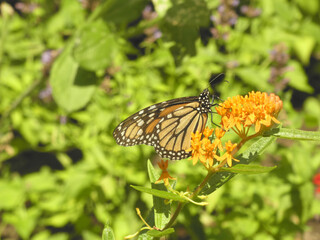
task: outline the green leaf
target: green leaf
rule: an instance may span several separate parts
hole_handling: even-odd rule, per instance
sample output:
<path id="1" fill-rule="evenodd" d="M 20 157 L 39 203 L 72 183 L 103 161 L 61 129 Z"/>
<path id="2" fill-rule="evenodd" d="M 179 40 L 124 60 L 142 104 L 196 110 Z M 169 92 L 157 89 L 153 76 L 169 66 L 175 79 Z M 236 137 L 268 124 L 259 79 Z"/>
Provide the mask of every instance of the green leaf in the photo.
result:
<path id="1" fill-rule="evenodd" d="M 13 35 L 9 35 L 9 39 L 7 39 L 5 47 L 7 51 L 7 52 L 12 59 L 21 59 L 30 57 L 41 54 L 45 49 L 44 45 L 43 44 L 40 39 L 37 39 L 33 38 L 32 40 L 28 38 L 25 38 L 25 36 L 20 36 L 16 34 L 11 34 Z"/>
<path id="2" fill-rule="evenodd" d="M 147 193 L 158 197 L 172 200 L 182 202 L 186 202 L 186 200 L 182 197 L 173 193 L 159 190 L 155 189 L 145 188 L 147 187 L 136 186 L 130 185 L 130 186 L 139 191 Z"/>
<path id="3" fill-rule="evenodd" d="M 240 67 L 235 69 L 235 73 L 246 83 L 251 85 L 252 86 L 256 86 L 256 84 L 257 78 L 262 80 L 264 81 L 260 81 L 259 87 L 260 91 L 267 91 L 265 90 L 269 89 L 269 85 L 266 80 L 268 79 L 269 75 L 269 71 L 266 70 L 266 69 L 256 66 L 253 66 L 249 67 Z"/>
<path id="4" fill-rule="evenodd" d="M 60 212 L 62 213 L 57 213 L 45 219 L 44 223 L 48 225 L 50 225 L 57 228 L 62 227 L 67 224 L 71 220 L 73 216 L 69 214 L 66 212 Z"/>
<path id="5" fill-rule="evenodd" d="M 103 230 L 102 235 L 102 240 L 114 240 L 115 238 L 112 228 L 110 226 L 106 225 Z"/>
<path id="6" fill-rule="evenodd" d="M 235 216 L 233 220 L 233 223 L 236 225 L 232 228 L 234 228 L 236 232 L 242 235 L 244 239 L 256 239 L 253 237 L 259 228 L 260 224 L 252 215 L 248 215 L 250 216 L 240 217 L 242 216 Z"/>
<path id="7" fill-rule="evenodd" d="M 140 17 L 142 12 L 144 8 L 147 5 L 148 1 L 146 0 L 132 0 L 128 1 L 126 0 L 108 0 L 110 1 L 105 1 L 101 6 L 101 8 L 97 9 L 98 14 L 94 13 L 98 17 L 104 18 L 103 19 L 108 22 L 111 22 L 125 26 L 130 22 Z"/>
<path id="8" fill-rule="evenodd" d="M 308 93 L 313 93 L 314 89 L 308 84 L 308 79 L 305 73 L 305 71 L 301 65 L 301 64 L 295 61 L 290 61 L 289 64 L 289 70 L 290 68 L 293 69 L 289 71 L 284 74 L 284 77 L 289 79 L 289 85 L 294 88 L 301 91 Z"/>
<path id="9" fill-rule="evenodd" d="M 276 140 L 276 138 L 272 136 L 268 136 L 270 137 L 263 137 L 254 143 L 243 152 L 240 156 L 239 156 L 235 158 L 239 159 L 241 164 L 248 164 L 253 161 L 264 152 L 265 149 L 272 143 Z M 224 172 L 220 172 L 216 174 L 215 174 L 211 177 L 209 181 L 200 194 L 201 195 L 207 195 L 213 192 L 224 184 L 237 174 L 236 173 Z"/>
<path id="10" fill-rule="evenodd" d="M 308 97 L 304 102 L 304 107 L 306 114 L 312 116 L 320 120 L 320 101 L 315 97 Z"/>
<path id="11" fill-rule="evenodd" d="M 311 182 L 307 182 L 301 185 L 300 185 L 298 189 L 299 189 L 302 207 L 301 205 L 302 211 L 301 221 L 305 224 L 308 220 L 311 214 L 311 212 L 310 214 L 312 204 L 314 201 L 314 186 Z"/>
<path id="12" fill-rule="evenodd" d="M 85 69 L 93 71 L 102 70 L 107 67 L 111 64 L 117 52 L 117 43 L 115 38 L 113 34 L 109 30 L 105 23 L 101 21 L 99 21 L 86 26 L 83 28 L 79 37 L 76 42 L 76 45 L 73 50 L 73 54 L 76 61 Z"/>
<path id="13" fill-rule="evenodd" d="M 304 65 L 308 65 L 309 63 L 310 57 L 312 53 L 312 51 L 316 43 L 315 39 L 309 36 L 299 36 L 301 37 L 297 37 L 295 41 L 293 46 L 296 53 L 299 58 Z"/>
<path id="14" fill-rule="evenodd" d="M 71 112 L 79 109 L 85 106 L 90 100 L 95 90 L 96 78 L 94 73 L 81 68 L 71 55 L 72 44 L 69 44 L 63 52 L 54 63 L 51 71 L 50 82 L 52 88 L 52 92 L 54 99 L 58 105 L 64 109 L 68 112 Z"/>
<path id="15" fill-rule="evenodd" d="M 319 13 L 320 8 L 320 4 L 318 0 L 309 0 L 307 5 L 304 0 L 296 0 L 295 2 L 298 4 L 301 9 L 312 15 L 317 15 L 315 14 Z"/>
<path id="16" fill-rule="evenodd" d="M 299 140 L 319 141 L 320 141 L 320 132 L 318 131 L 306 131 L 297 129 L 279 128 L 275 128 L 264 133 L 264 136 L 273 136 L 286 139 Z"/>
<path id="17" fill-rule="evenodd" d="M 30 236 L 35 229 L 40 218 L 41 212 L 39 208 L 33 207 L 26 209 L 21 208 L 17 207 L 13 212 L 5 212 L 2 216 L 2 221 L 7 224 L 14 226 L 15 230 L 20 237 L 20 239 L 30 239 Z"/>
<path id="18" fill-rule="evenodd" d="M 155 10 L 160 18 L 162 18 L 166 15 L 165 14 L 167 11 L 172 5 L 171 1 L 165 0 L 166 1 L 160 0 L 155 0 L 151 3 L 153 3 Z"/>
<path id="19" fill-rule="evenodd" d="M 154 220 L 155 226 L 160 229 L 164 228 L 167 223 L 169 222 L 170 218 L 170 211 L 171 209 L 170 204 L 165 204 L 165 200 L 156 196 L 153 196 L 153 200 Z M 152 187 L 152 189 L 160 190 L 163 191 L 167 191 L 167 190 L 163 183 L 159 184 L 158 184 L 153 183 L 160 177 L 158 173 L 157 173 L 152 165 L 152 164 L 149 159 L 147 164 L 148 168 L 148 172 Z"/>
<path id="20" fill-rule="evenodd" d="M 224 167 L 220 169 L 227 172 L 246 174 L 255 174 L 266 173 L 271 171 L 276 168 L 276 166 L 272 167 L 268 167 L 257 165 L 238 164 L 230 168 Z"/>
<path id="21" fill-rule="evenodd" d="M 155 169 L 152 164 L 150 160 L 148 160 L 147 163 L 148 172 L 149 178 L 151 183 L 155 183 L 159 178 L 160 176 L 155 170 Z"/>
<path id="22" fill-rule="evenodd" d="M 163 231 L 159 231 L 154 229 L 152 230 L 150 230 L 146 233 L 149 235 L 153 237 L 160 237 L 168 235 L 175 232 L 173 228 L 169 228 Z"/>
<path id="23" fill-rule="evenodd" d="M 22 200 L 26 200 L 24 198 L 24 192 L 21 186 L 18 185 L 13 182 L 5 181 L 6 180 L 1 180 L 0 183 L 0 191 L 2 196 L 6 196 L 6 197 L 1 199 L 0 204 L 0 209 L 4 210 L 15 209 L 18 207 Z"/>
<path id="24" fill-rule="evenodd" d="M 196 53 L 195 46 L 195 40 L 199 37 L 198 32 L 200 26 L 209 26 L 209 19 L 210 15 L 205 1 L 201 0 L 189 0 L 180 2 L 178 4 L 174 1 L 171 8 L 167 10 L 166 14 L 163 19 L 163 22 L 161 26 L 161 30 L 163 31 L 165 36 L 177 43 L 177 47 L 179 48 L 188 54 L 193 55 Z"/>
<path id="25" fill-rule="evenodd" d="M 144 233 L 140 234 L 138 238 L 138 240 L 153 240 L 154 238 L 146 233 L 145 231 Z"/>

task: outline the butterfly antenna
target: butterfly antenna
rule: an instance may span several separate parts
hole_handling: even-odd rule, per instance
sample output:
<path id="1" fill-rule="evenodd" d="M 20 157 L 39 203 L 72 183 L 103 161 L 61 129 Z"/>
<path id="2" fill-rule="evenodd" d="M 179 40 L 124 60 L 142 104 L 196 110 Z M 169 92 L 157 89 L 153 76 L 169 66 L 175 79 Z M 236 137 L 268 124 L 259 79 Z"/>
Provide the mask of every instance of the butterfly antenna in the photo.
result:
<path id="1" fill-rule="evenodd" d="M 229 82 L 225 80 L 224 80 L 225 74 L 223 73 L 221 73 L 217 75 L 212 74 L 209 80 L 209 83 L 212 89 L 214 89 L 214 85 L 222 81 L 223 81 Z M 222 101 L 222 99 L 218 96 L 213 94 L 212 96 L 211 107 L 219 105 L 219 103 L 214 103 L 214 100 L 217 99 L 220 101 Z M 216 112 L 211 112 L 211 123 L 216 126 L 218 127 L 222 127 L 214 122 L 213 121 L 213 115 L 214 113 L 217 114 Z M 215 83 L 215 84 L 212 83 L 216 82 Z"/>
<path id="2" fill-rule="evenodd" d="M 224 73 L 221 73 L 217 74 L 212 74 L 210 77 L 209 82 L 212 87 L 214 85 L 212 85 L 214 81 L 219 82 L 223 80 L 225 76 L 225 75 Z"/>
<path id="3" fill-rule="evenodd" d="M 225 75 L 224 73 L 220 73 L 218 74 L 211 74 L 210 78 L 209 79 L 209 83 L 211 87 L 211 89 L 215 90 L 214 89 L 214 85 L 218 84 L 220 82 L 224 80 Z M 213 105 L 213 103 L 216 97 L 217 98 L 219 99 L 219 97 L 213 94 L 212 95 L 212 100 L 211 104 Z M 215 81 L 215 84 L 214 83 Z"/>

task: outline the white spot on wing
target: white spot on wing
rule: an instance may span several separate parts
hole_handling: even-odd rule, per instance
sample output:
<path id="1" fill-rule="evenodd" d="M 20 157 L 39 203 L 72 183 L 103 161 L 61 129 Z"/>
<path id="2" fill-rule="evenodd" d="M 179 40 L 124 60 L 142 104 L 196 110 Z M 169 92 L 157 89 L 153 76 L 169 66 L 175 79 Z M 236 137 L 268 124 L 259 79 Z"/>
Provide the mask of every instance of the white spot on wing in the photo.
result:
<path id="1" fill-rule="evenodd" d="M 138 121 L 138 126 L 141 127 L 144 123 L 144 121 L 142 119 Z"/>
<path id="2" fill-rule="evenodd" d="M 143 130 L 141 129 L 139 129 L 139 131 L 137 133 L 138 137 L 139 136 L 143 134 Z"/>

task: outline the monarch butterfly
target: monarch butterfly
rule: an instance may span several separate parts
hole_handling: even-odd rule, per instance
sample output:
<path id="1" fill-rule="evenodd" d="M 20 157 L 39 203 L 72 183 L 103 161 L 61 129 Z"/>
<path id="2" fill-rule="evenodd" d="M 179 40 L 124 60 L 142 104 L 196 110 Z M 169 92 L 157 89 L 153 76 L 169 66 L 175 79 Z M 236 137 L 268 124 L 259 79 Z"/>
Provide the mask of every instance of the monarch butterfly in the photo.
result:
<path id="1" fill-rule="evenodd" d="M 161 102 L 143 109 L 127 118 L 117 126 L 113 133 L 114 137 L 118 145 L 126 146 L 130 146 L 142 144 L 153 146 L 158 154 L 163 158 L 167 158 L 171 160 L 180 160 L 188 157 L 192 154 L 186 151 L 191 146 L 191 133 L 195 133 L 197 131 L 202 132 L 205 127 L 208 117 L 208 113 L 212 113 L 211 107 L 215 104 L 210 103 L 209 96 L 209 91 L 206 87 L 199 96 L 184 97 Z"/>

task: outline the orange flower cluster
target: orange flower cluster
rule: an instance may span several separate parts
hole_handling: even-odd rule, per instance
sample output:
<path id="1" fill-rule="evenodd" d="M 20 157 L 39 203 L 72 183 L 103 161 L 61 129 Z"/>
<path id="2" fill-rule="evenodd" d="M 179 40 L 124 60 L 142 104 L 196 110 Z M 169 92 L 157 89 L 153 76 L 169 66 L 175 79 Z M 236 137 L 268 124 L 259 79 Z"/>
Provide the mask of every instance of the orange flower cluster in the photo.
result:
<path id="1" fill-rule="evenodd" d="M 264 130 L 272 125 L 272 122 L 276 123 L 280 123 L 276 118 L 278 114 L 282 108 L 283 104 L 279 97 L 272 93 L 269 96 L 267 93 L 255 92 L 251 91 L 248 95 L 242 96 L 236 96 L 228 99 L 217 107 L 216 108 L 217 113 L 221 116 L 221 127 L 225 130 L 233 129 L 241 138 L 245 138 L 247 135 L 251 126 L 255 126 L 255 132 L 257 133 Z"/>
<path id="2" fill-rule="evenodd" d="M 274 123 L 280 123 L 276 117 L 282 108 L 283 104 L 279 97 L 272 93 L 270 94 L 258 92 L 251 92 L 247 95 L 243 96 L 236 96 L 228 99 L 217 107 L 216 108 L 217 113 L 221 116 L 221 128 L 215 128 L 215 137 L 213 142 L 210 141 L 209 136 L 213 134 L 213 129 L 206 128 L 202 133 L 197 132 L 192 134 L 191 147 L 185 151 L 192 153 L 193 166 L 199 161 L 209 170 L 214 164 L 214 160 L 221 162 L 218 167 L 223 166 L 226 162 L 231 168 L 232 164 L 232 161 L 240 161 L 232 156 L 239 150 L 246 140 L 255 137 L 259 135 Z M 229 140 L 222 146 L 221 139 L 229 128 L 233 130 L 245 141 L 242 141 L 238 144 L 234 144 Z M 255 127 L 255 134 L 248 136 L 251 125 Z M 221 154 L 218 154 L 218 149 Z"/>
<path id="3" fill-rule="evenodd" d="M 192 134 L 191 147 L 185 151 L 191 152 L 192 158 L 194 166 L 199 160 L 206 168 L 211 168 L 214 164 L 214 158 L 218 161 L 222 161 L 226 160 L 229 166 L 232 166 L 232 160 L 239 161 L 233 157 L 232 154 L 233 149 L 238 145 L 236 144 L 232 144 L 230 141 L 225 144 L 226 153 L 224 153 L 221 157 L 216 154 L 218 149 L 222 152 L 224 149 L 221 142 L 221 138 L 224 136 L 225 132 L 223 129 L 219 128 L 213 129 L 209 129 L 207 126 L 202 133 L 197 132 Z M 215 138 L 212 143 L 209 138 L 213 133 L 215 130 Z"/>

